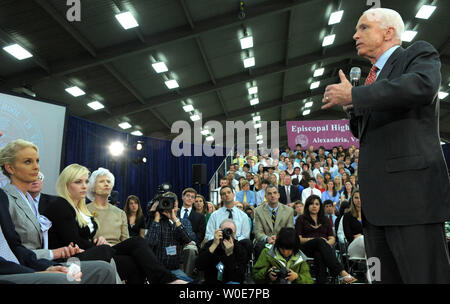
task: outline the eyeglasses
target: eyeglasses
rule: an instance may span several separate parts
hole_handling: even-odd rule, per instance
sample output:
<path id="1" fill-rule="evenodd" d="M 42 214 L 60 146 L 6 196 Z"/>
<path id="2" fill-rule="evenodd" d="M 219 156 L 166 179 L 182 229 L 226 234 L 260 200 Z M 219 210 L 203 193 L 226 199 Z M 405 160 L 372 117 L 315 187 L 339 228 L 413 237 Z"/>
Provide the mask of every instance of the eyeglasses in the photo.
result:
<path id="1" fill-rule="evenodd" d="M 190 195 L 186 194 L 185 196 L 186 198 L 190 198 L 195 199 L 195 195 Z"/>

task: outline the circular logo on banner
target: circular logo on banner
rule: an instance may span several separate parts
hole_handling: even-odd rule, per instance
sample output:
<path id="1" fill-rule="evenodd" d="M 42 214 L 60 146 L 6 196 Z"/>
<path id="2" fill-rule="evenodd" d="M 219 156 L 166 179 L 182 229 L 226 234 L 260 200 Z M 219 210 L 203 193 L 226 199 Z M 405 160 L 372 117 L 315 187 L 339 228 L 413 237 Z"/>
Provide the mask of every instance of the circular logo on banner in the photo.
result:
<path id="1" fill-rule="evenodd" d="M 307 146 L 309 142 L 308 137 L 305 135 L 301 134 L 297 136 L 296 136 L 295 140 L 295 144 L 299 144 L 303 147 Z"/>
<path id="2" fill-rule="evenodd" d="M 0 137 L 0 149 L 4 147 L 8 143 L 16 139 L 23 139 L 31 142 L 40 148 L 40 154 L 44 154 L 43 150 L 44 146 L 43 135 L 38 123 L 30 112 L 24 107 L 15 102 L 14 97 L 10 99 L 0 98 L 0 130 L 4 133 L 2 137 Z M 0 172 L 0 187 L 4 187 L 10 180 Z"/>

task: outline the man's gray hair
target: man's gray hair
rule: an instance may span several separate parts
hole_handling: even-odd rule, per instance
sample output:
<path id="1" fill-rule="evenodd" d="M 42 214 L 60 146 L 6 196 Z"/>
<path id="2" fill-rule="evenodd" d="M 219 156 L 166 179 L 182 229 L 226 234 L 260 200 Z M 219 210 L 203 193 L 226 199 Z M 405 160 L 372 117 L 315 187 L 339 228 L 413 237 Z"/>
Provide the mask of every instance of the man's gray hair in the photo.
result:
<path id="1" fill-rule="evenodd" d="M 394 10 L 386 8 L 373 8 L 366 11 L 362 14 L 367 16 L 370 21 L 377 21 L 380 23 L 380 27 L 384 29 L 390 26 L 394 27 L 396 34 L 396 38 L 401 41 L 401 38 L 405 27 L 402 18 L 398 12 Z"/>
<path id="2" fill-rule="evenodd" d="M 220 225 L 219 228 L 222 228 L 223 224 L 227 223 L 228 222 L 233 224 L 235 228 L 236 231 L 236 224 L 234 220 L 230 219 L 226 218 L 228 219 L 223 220 Z"/>

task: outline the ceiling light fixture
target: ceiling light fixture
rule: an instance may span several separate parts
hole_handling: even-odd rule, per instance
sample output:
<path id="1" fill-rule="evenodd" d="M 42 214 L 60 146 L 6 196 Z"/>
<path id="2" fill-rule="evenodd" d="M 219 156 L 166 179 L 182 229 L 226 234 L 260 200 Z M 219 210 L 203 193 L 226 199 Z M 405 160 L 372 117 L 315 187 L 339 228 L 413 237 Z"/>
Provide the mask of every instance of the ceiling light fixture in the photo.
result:
<path id="1" fill-rule="evenodd" d="M 402 35 L 402 41 L 409 42 L 411 42 L 417 34 L 417 31 L 409 30 L 410 31 L 405 31 Z"/>
<path id="2" fill-rule="evenodd" d="M 307 102 L 305 105 L 306 108 L 310 108 L 313 104 L 313 102 L 309 101 L 311 102 Z"/>
<path id="3" fill-rule="evenodd" d="M 251 36 L 247 36 L 240 39 L 241 48 L 244 49 L 245 49 L 253 47 L 253 37 Z"/>
<path id="4" fill-rule="evenodd" d="M 328 25 L 336 24 L 340 22 L 342 18 L 344 11 L 342 10 L 334 12 L 333 12 L 330 16 L 329 20 Z"/>
<path id="5" fill-rule="evenodd" d="M 432 14 L 436 8 L 436 6 L 430 5 L 423 5 L 419 10 L 415 17 L 421 19 L 429 19 L 429 18 Z"/>
<path id="6" fill-rule="evenodd" d="M 128 122 L 123 122 L 117 125 L 119 126 L 119 127 L 125 130 L 126 129 L 128 129 L 132 127 Z"/>
<path id="7" fill-rule="evenodd" d="M 190 119 L 195 122 L 196 121 L 200 120 L 200 116 L 197 114 L 193 114 L 195 115 L 190 116 Z"/>
<path id="8" fill-rule="evenodd" d="M 119 22 L 124 29 L 127 30 L 131 28 L 134 28 L 139 26 L 139 25 L 133 15 L 129 12 L 125 12 L 117 14 L 116 13 L 115 17 Z"/>
<path id="9" fill-rule="evenodd" d="M 132 132 L 131 131 L 131 135 L 138 136 L 142 136 L 143 134 L 141 131 L 137 130 Z"/>
<path id="10" fill-rule="evenodd" d="M 183 106 L 183 108 L 185 112 L 189 112 L 194 111 L 194 107 L 191 105 L 187 105 Z"/>
<path id="11" fill-rule="evenodd" d="M 244 58 L 243 63 L 245 68 L 247 68 L 255 66 L 255 58 L 253 57 L 249 57 L 245 59 Z"/>
<path id="12" fill-rule="evenodd" d="M 172 79 L 173 80 L 169 80 L 165 81 L 165 85 L 166 85 L 168 89 L 174 89 L 179 87 L 179 85 L 177 81 Z"/>
<path id="13" fill-rule="evenodd" d="M 325 36 L 323 40 L 322 47 L 325 47 L 333 44 L 335 39 L 336 34 L 332 34 L 332 35 Z"/>
<path id="14" fill-rule="evenodd" d="M 72 86 L 74 87 L 67 88 L 64 90 L 73 96 L 76 97 L 80 96 L 85 95 L 85 92 L 77 86 Z"/>
<path id="15" fill-rule="evenodd" d="M 251 106 L 258 104 L 259 104 L 259 98 L 254 98 L 250 100 L 250 105 L 253 105 Z"/>
<path id="16" fill-rule="evenodd" d="M 315 70 L 313 76 L 313 77 L 317 77 L 322 76 L 324 72 L 324 68 L 319 68 Z"/>
<path id="17" fill-rule="evenodd" d="M 156 62 L 152 64 L 153 69 L 158 73 L 160 73 L 167 72 L 168 70 L 168 69 L 165 63 L 161 61 L 157 62 Z"/>
<path id="18" fill-rule="evenodd" d="M 101 103 L 97 101 L 94 101 L 87 104 L 87 105 L 94 110 L 97 110 L 105 108 L 103 107 L 105 106 Z"/>
<path id="19" fill-rule="evenodd" d="M 441 91 L 439 91 L 438 94 L 439 99 L 442 100 L 446 98 L 449 94 L 449 93 Z"/>
<path id="20" fill-rule="evenodd" d="M 262 120 L 260 119 L 262 118 L 258 115 L 256 116 L 254 116 L 253 119 L 254 122 Z"/>
<path id="21" fill-rule="evenodd" d="M 316 81 L 316 82 L 311 83 L 310 88 L 312 90 L 318 88 L 320 85 L 320 81 Z"/>
<path id="22" fill-rule="evenodd" d="M 13 44 L 2 48 L 4 50 L 16 58 L 16 59 L 21 60 L 32 57 L 33 55 L 21 46 L 17 44 Z"/>
<path id="23" fill-rule="evenodd" d="M 253 86 L 253 87 L 248 88 L 248 91 L 249 95 L 257 94 L 258 92 L 258 88 L 257 86 Z"/>

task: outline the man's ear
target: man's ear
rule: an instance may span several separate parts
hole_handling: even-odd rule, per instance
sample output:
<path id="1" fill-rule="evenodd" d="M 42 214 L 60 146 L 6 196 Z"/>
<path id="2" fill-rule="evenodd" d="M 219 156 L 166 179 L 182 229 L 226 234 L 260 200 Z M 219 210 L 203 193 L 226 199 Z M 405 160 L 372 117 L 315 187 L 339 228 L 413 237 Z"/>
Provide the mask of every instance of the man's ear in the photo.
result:
<path id="1" fill-rule="evenodd" d="M 394 27 L 390 26 L 386 29 L 384 37 L 386 41 L 393 40 L 394 40 L 396 35 L 396 31 Z"/>

